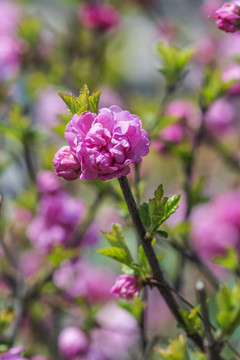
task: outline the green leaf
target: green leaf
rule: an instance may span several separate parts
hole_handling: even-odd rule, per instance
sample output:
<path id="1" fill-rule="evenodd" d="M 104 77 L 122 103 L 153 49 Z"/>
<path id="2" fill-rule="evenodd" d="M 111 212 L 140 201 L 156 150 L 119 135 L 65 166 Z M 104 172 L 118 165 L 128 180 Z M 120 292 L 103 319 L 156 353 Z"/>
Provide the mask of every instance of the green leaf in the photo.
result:
<path id="1" fill-rule="evenodd" d="M 215 259 L 213 259 L 215 263 L 220 265 L 234 272 L 237 272 L 239 269 L 239 258 L 237 250 L 233 247 L 228 247 L 226 251 L 226 254 L 222 255 L 218 255 L 213 258 Z"/>
<path id="2" fill-rule="evenodd" d="M 133 261 L 129 250 L 126 244 L 124 237 L 121 232 L 121 226 L 116 224 L 113 224 L 112 227 L 112 232 L 106 233 L 108 232 L 103 232 L 103 234 L 111 246 L 121 248 L 119 249 L 123 249 L 126 255 L 127 260 L 128 258 L 128 263 L 126 264 L 131 264 L 132 260 Z"/>
<path id="3" fill-rule="evenodd" d="M 167 199 L 164 209 L 164 216 L 161 220 L 161 224 L 167 220 L 178 208 L 178 205 L 181 198 L 181 195 L 173 195 L 172 197 L 168 198 Z"/>
<path id="4" fill-rule="evenodd" d="M 122 273 L 129 275 L 134 275 L 134 269 L 128 266 L 129 265 L 122 264 L 121 271 L 122 269 Z"/>
<path id="5" fill-rule="evenodd" d="M 155 232 L 161 237 L 164 238 L 168 238 L 168 233 L 167 232 L 162 230 L 159 230 Z"/>
<path id="6" fill-rule="evenodd" d="M 217 302 L 219 311 L 217 316 L 217 320 L 221 328 L 223 335 L 231 335 L 236 328 L 236 327 L 240 325 L 240 286 L 238 282 L 231 290 L 227 285 L 222 284 L 220 289 L 217 295 Z"/>
<path id="7" fill-rule="evenodd" d="M 149 213 L 149 204 L 145 202 L 139 206 L 138 211 L 140 218 L 143 223 L 146 227 L 148 230 L 151 224 L 151 221 Z"/>
<path id="8" fill-rule="evenodd" d="M 109 257 L 119 262 L 129 266 L 131 265 L 131 261 L 129 261 L 129 259 L 124 249 L 123 248 L 115 247 L 108 247 L 110 248 L 106 248 L 97 250 L 97 252 L 101 254 Z"/>
<path id="9" fill-rule="evenodd" d="M 160 354 L 163 359 L 168 360 L 190 360 L 186 344 L 186 339 L 181 333 L 178 338 L 170 341 L 170 345 L 166 348 L 164 348 L 160 349 L 156 348 L 156 351 Z"/>
<path id="10" fill-rule="evenodd" d="M 152 226 L 151 228 L 151 232 L 154 233 L 160 225 L 165 212 L 165 206 L 168 199 L 167 197 L 163 197 L 163 187 L 164 186 L 160 185 L 159 186 L 155 192 L 155 196 L 154 198 L 149 200 L 149 214 L 151 221 Z"/>
<path id="11" fill-rule="evenodd" d="M 134 296 L 132 301 L 122 300 L 120 300 L 117 302 L 119 306 L 127 311 L 139 321 L 140 321 L 143 310 L 144 310 L 145 304 L 144 302 L 140 297 Z"/>
<path id="12" fill-rule="evenodd" d="M 90 110 L 94 113 L 98 113 L 98 105 L 101 93 L 102 93 L 102 90 L 95 92 L 88 98 L 89 102 Z"/>

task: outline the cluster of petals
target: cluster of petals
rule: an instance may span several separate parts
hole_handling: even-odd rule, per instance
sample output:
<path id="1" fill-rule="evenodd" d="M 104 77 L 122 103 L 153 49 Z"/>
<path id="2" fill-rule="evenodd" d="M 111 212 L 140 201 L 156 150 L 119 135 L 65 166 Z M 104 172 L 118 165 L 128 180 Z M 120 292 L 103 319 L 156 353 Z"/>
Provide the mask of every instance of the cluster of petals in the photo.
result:
<path id="1" fill-rule="evenodd" d="M 85 2 L 79 9 L 78 15 L 80 23 L 84 25 L 85 27 L 100 30 L 108 30 L 112 28 L 118 24 L 119 20 L 119 15 L 117 11 L 113 6 L 99 2 Z"/>
<path id="2" fill-rule="evenodd" d="M 236 4 L 233 2 L 228 2 L 224 4 L 223 5 L 223 6 L 216 11 L 215 14 L 216 21 L 218 28 L 227 32 L 233 33 L 234 32 L 240 30 L 240 7 Z"/>
<path id="3" fill-rule="evenodd" d="M 47 173 L 41 173 L 36 182 L 40 185 L 40 189 L 41 196 L 35 217 L 33 218 L 28 227 L 27 232 L 29 239 L 40 252 L 45 253 L 52 251 L 53 247 L 57 245 L 71 246 L 71 243 L 77 235 L 77 228 L 83 219 L 85 211 L 85 205 L 82 200 L 73 198 L 66 193 L 61 187 L 52 181 L 53 180 L 51 175 Z M 96 225 L 94 222 L 83 237 L 79 240 L 78 245 L 84 245 L 96 243 L 98 239 Z M 50 187 L 50 191 L 47 191 L 47 186 L 48 182 Z M 44 179 L 46 182 L 44 185 Z"/>
<path id="4" fill-rule="evenodd" d="M 66 179 L 71 180 L 71 171 L 76 177 L 76 172 L 81 168 L 80 179 L 92 180 L 98 178 L 102 180 L 106 180 L 127 175 L 130 171 L 130 163 L 140 163 L 143 156 L 147 155 L 149 151 L 149 144 L 148 135 L 146 131 L 142 129 L 142 124 L 139 117 L 121 109 L 119 106 L 112 106 L 109 108 L 100 109 L 98 115 L 87 110 L 80 115 L 75 114 L 67 126 L 65 132 L 65 137 L 70 147 L 61 148 L 55 156 L 53 161 L 56 175 L 64 177 Z M 72 169 L 69 173 L 70 168 Z"/>
<path id="5" fill-rule="evenodd" d="M 209 202 L 205 204 L 199 205 L 193 210 L 192 219 L 192 237 L 194 246 L 199 255 L 205 261 L 210 263 L 215 255 L 222 254 L 226 252 L 227 247 L 234 247 L 240 254 L 240 189 L 218 195 Z"/>
<path id="6" fill-rule="evenodd" d="M 118 297 L 128 300 L 132 300 L 134 296 L 139 296 L 142 286 L 140 281 L 136 276 L 132 275 L 127 275 L 123 274 L 118 276 L 115 282 L 115 283 L 111 289 L 110 293 L 115 296 Z"/>

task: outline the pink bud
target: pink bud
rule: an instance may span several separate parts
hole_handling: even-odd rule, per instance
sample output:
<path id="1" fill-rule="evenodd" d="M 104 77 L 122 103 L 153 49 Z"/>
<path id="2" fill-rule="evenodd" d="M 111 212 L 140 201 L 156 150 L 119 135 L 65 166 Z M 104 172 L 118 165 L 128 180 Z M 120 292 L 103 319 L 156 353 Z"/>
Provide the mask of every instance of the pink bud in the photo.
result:
<path id="1" fill-rule="evenodd" d="M 53 162 L 52 162 L 55 168 L 55 172 L 57 176 L 62 177 L 66 180 L 74 180 L 78 178 L 80 176 L 81 172 L 81 168 L 80 164 L 75 157 L 71 152 L 69 146 L 62 146 L 57 152 L 54 157 Z"/>
<path id="2" fill-rule="evenodd" d="M 240 30 L 240 7 L 237 5 L 233 3 L 227 2 L 229 3 L 226 3 L 220 8 L 215 12 L 216 21 L 218 28 L 225 31 L 226 32 L 230 32 L 232 33 L 236 31 Z"/>
<path id="3" fill-rule="evenodd" d="M 86 336 L 81 330 L 74 326 L 69 326 L 62 330 L 59 336 L 58 341 L 58 345 L 61 353 L 64 357 L 69 358 L 73 358 L 78 355 L 79 355 L 87 349 L 88 343 Z"/>
<path id="4" fill-rule="evenodd" d="M 113 295 L 127 300 L 132 300 L 134 295 L 139 296 L 142 286 L 139 280 L 136 276 L 121 274 L 123 275 L 118 276 L 115 283 L 109 292 Z"/>

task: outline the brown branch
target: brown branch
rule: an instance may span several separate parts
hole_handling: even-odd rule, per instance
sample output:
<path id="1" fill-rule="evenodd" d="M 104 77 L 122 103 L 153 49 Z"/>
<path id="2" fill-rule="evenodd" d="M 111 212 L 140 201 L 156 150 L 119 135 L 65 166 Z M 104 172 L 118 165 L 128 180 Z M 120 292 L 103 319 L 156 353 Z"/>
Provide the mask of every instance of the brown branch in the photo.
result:
<path id="1" fill-rule="evenodd" d="M 155 253 L 152 247 L 151 243 L 151 239 L 146 239 L 146 230 L 143 224 L 140 219 L 135 201 L 132 194 L 128 181 L 126 177 L 122 177 L 118 179 L 118 180 L 126 202 L 134 226 L 138 234 L 139 240 L 142 245 L 152 270 L 153 275 L 153 279 L 161 283 L 167 285 L 164 287 L 157 285 L 159 291 L 165 300 L 167 304 L 178 323 L 185 327 L 186 329 L 186 325 L 179 311 L 179 305 L 172 293 L 169 289 L 169 285 L 160 267 Z M 188 335 L 196 344 L 203 351 L 203 340 L 198 333 L 190 333 L 186 330 Z"/>

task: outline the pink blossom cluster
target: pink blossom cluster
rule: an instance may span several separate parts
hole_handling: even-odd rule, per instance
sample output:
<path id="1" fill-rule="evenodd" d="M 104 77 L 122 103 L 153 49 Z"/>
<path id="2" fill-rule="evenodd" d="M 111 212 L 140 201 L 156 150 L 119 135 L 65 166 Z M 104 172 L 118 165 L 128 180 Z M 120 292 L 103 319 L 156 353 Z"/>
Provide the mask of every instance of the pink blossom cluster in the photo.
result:
<path id="1" fill-rule="evenodd" d="M 149 151 L 149 144 L 148 135 L 146 131 L 142 129 L 142 124 L 139 117 L 121 109 L 119 106 L 112 106 L 109 108 L 104 108 L 100 109 L 98 115 L 87 110 L 80 115 L 75 114 L 67 126 L 65 132 L 65 137 L 70 147 L 62 147 L 56 154 L 53 160 L 56 175 L 64 178 L 68 180 L 72 180 L 80 175 L 80 179 L 85 179 L 90 180 L 98 178 L 102 180 L 106 180 L 127 175 L 130 171 L 130 163 L 140 163 L 143 156 L 147 155 Z"/>
<path id="2" fill-rule="evenodd" d="M 91 303 L 99 301 L 106 301 L 110 297 L 109 293 L 113 282 L 114 277 L 109 270 L 103 267 L 95 267 L 84 259 L 74 259 L 70 261 L 65 262 L 59 269 L 55 271 L 53 279 L 55 283 L 59 288 L 63 290 L 66 295 L 71 298 L 79 297 L 83 297 Z"/>
<path id="3" fill-rule="evenodd" d="M 53 247 L 60 244 L 66 246 L 71 246 L 71 241 L 77 237 L 77 228 L 83 219 L 85 211 L 85 205 L 82 200 L 72 198 L 63 190 L 54 174 L 50 172 L 43 172 L 38 175 L 37 182 L 41 197 L 38 206 L 36 215 L 28 226 L 27 233 L 30 240 L 39 251 L 43 253 L 51 251 Z M 96 223 L 93 223 L 83 237 L 78 239 L 78 245 L 82 246 L 95 244 L 98 239 Z"/>
<path id="4" fill-rule="evenodd" d="M 136 276 L 123 274 L 118 276 L 115 283 L 111 289 L 110 293 L 115 296 L 118 297 L 128 300 L 132 300 L 134 295 L 139 296 L 142 286 L 139 279 Z"/>
<path id="5" fill-rule="evenodd" d="M 22 41 L 18 38 L 17 33 L 17 28 L 18 22 L 20 18 L 20 10 L 16 5 L 10 1 L 4 0 L 0 2 L 1 9 L 1 13 L 0 36 L 0 82 L 8 80 L 14 76 L 18 72 L 20 64 L 20 56 L 23 49 L 23 45 Z"/>
<path id="6" fill-rule="evenodd" d="M 80 22 L 85 27 L 102 31 L 105 31 L 110 29 L 117 25 L 119 21 L 119 15 L 117 11 L 113 6 L 99 2 L 94 2 L 90 1 L 86 2 L 79 7 L 78 16 Z"/>
<path id="7" fill-rule="evenodd" d="M 220 8 L 215 12 L 216 21 L 218 28 L 227 32 L 233 33 L 234 32 L 240 30 L 240 8 L 238 5 L 233 2 L 227 2 Z"/>
<path id="8" fill-rule="evenodd" d="M 130 348 L 135 345 L 139 337 L 139 329 L 136 319 L 126 311 L 118 307 L 112 303 L 106 303 L 98 312 L 96 316 L 97 327 L 94 327 L 90 330 L 88 338 L 82 330 L 75 326 L 69 326 L 63 329 L 58 338 L 58 345 L 61 353 L 64 359 L 104 360 L 113 359 L 120 360 L 126 358 Z"/>
<path id="9" fill-rule="evenodd" d="M 209 202 L 205 204 L 199 205 L 193 210 L 192 217 L 192 234 L 193 244 L 196 250 L 203 260 L 207 262 L 212 261 L 213 257 L 216 255 L 225 253 L 227 247 L 234 247 L 240 254 L 240 188 L 231 192 L 224 193 L 215 197 Z"/>
<path id="10" fill-rule="evenodd" d="M 172 117 L 177 119 L 177 123 L 175 123 L 164 128 L 159 134 L 160 139 L 153 142 L 153 145 L 156 150 L 163 151 L 167 151 L 167 144 L 178 144 L 187 138 L 191 140 L 193 136 L 193 131 L 199 127 L 201 115 L 200 111 L 197 106 L 191 102 L 186 100 L 174 100 L 168 104 L 165 110 L 164 115 Z"/>

